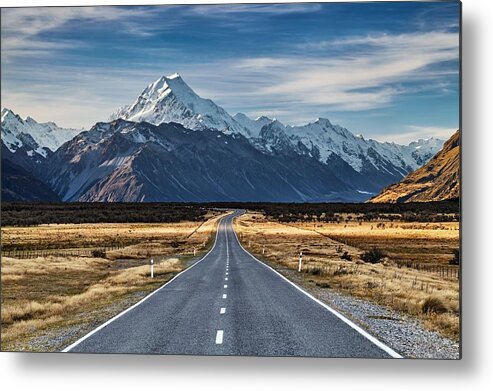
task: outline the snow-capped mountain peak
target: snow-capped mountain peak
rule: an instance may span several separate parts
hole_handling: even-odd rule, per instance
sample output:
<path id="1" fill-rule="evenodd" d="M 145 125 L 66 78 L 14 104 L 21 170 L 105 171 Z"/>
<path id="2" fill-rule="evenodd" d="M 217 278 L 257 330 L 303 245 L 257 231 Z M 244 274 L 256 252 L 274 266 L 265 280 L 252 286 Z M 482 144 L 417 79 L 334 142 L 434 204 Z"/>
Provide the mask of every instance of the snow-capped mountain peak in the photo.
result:
<path id="1" fill-rule="evenodd" d="M 173 122 L 179 123 L 190 129 L 197 130 L 214 129 L 228 133 L 240 133 L 248 137 L 252 136 L 250 131 L 234 119 L 221 107 L 215 104 L 212 100 L 202 98 L 192 90 L 179 74 L 175 73 L 169 76 L 163 76 L 147 86 L 133 104 L 120 108 L 111 116 L 110 120 L 119 118 L 136 122 L 148 122 L 156 125 Z"/>
<path id="2" fill-rule="evenodd" d="M 244 127 L 248 129 L 252 137 L 259 137 L 262 127 L 270 123 L 274 120 L 266 116 L 260 116 L 253 120 L 246 115 L 242 113 L 236 113 L 233 118 Z"/>
<path id="3" fill-rule="evenodd" d="M 39 123 L 31 117 L 24 119 L 9 109 L 3 108 L 1 118 L 1 134 L 3 144 L 13 153 L 20 149 L 25 149 L 26 153 L 31 156 L 35 153 L 45 158 L 48 153 L 47 149 L 53 152 L 57 149 L 65 142 L 71 139 L 81 131 L 77 129 L 60 128 L 53 122 Z"/>
<path id="4" fill-rule="evenodd" d="M 196 101 L 200 101 L 201 98 L 186 84 L 178 73 L 176 73 L 167 77 L 163 76 L 146 87 L 146 89 L 142 92 L 141 97 L 151 101 L 162 100 L 172 93 L 178 98 L 184 102 L 193 105 Z"/>

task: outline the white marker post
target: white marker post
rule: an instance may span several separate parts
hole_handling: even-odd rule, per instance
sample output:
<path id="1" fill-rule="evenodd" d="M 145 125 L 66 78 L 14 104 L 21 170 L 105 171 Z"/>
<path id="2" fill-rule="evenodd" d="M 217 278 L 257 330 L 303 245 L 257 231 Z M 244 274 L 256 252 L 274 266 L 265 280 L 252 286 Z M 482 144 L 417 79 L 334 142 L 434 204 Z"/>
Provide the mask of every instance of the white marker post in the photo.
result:
<path id="1" fill-rule="evenodd" d="M 265 254 L 265 246 L 263 246 L 262 253 L 263 254 Z"/>
<path id="2" fill-rule="evenodd" d="M 151 279 L 154 278 L 154 261 L 152 258 L 150 262 L 151 266 Z"/>
<path id="3" fill-rule="evenodd" d="M 196 250 L 194 247 L 194 251 L 193 254 L 195 258 L 196 255 Z"/>
<path id="4" fill-rule="evenodd" d="M 298 272 L 301 272 L 302 266 L 302 251 L 300 251 L 299 258 Z"/>

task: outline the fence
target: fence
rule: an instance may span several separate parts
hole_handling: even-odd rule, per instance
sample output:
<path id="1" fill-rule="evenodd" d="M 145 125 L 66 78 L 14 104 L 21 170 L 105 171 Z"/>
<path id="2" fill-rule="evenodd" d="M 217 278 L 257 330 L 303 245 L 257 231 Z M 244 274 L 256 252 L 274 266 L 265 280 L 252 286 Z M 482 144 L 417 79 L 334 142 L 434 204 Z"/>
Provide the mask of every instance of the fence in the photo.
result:
<path id="1" fill-rule="evenodd" d="M 443 278 L 460 278 L 460 267 L 452 265 L 439 265 L 422 263 L 410 261 L 396 261 L 397 267 L 405 267 L 436 274 Z"/>
<path id="2" fill-rule="evenodd" d="M 106 252 L 121 249 L 125 247 L 124 245 L 119 245 L 117 246 L 103 247 L 99 247 L 79 249 L 59 249 L 37 250 L 9 250 L 1 252 L 2 257 L 8 257 L 20 259 L 31 259 L 40 257 L 53 256 L 63 257 L 74 256 L 91 257 L 94 251 L 102 251 Z"/>

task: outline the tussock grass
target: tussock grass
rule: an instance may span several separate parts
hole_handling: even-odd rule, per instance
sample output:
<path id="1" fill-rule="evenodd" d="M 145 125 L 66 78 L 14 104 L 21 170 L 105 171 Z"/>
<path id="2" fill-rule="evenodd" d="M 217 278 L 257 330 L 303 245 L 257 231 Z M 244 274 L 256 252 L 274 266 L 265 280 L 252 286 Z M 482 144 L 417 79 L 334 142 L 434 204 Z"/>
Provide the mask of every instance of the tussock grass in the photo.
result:
<path id="1" fill-rule="evenodd" d="M 404 267 L 398 267 L 393 259 L 393 253 L 387 250 L 391 245 L 394 238 L 399 238 L 399 245 L 423 258 L 434 256 L 426 253 L 429 248 L 421 248 L 421 240 L 434 241 L 433 246 L 456 248 L 458 244 L 458 233 L 452 223 L 446 223 L 447 229 L 437 231 L 433 225 L 429 230 L 426 223 L 414 223 L 412 228 L 401 229 L 408 223 L 395 223 L 390 233 L 380 227 L 378 236 L 371 232 L 376 230 L 376 223 L 360 224 L 344 228 L 344 224 L 323 223 L 311 224 L 301 223 L 285 224 L 266 219 L 262 214 L 253 212 L 242 216 L 236 220 L 235 226 L 243 245 L 259 257 L 278 267 L 297 270 L 299 250 L 303 251 L 303 276 L 319 285 L 325 284 L 342 293 L 370 300 L 421 319 L 427 328 L 441 332 L 445 336 L 457 339 L 459 331 L 459 286 L 457 279 L 441 277 L 435 274 Z M 375 245 L 375 238 L 385 238 L 378 243 L 383 243 L 386 257 L 376 264 L 361 262 L 361 256 Z M 437 305 L 433 311 L 423 304 L 430 301 L 430 297 L 442 304 L 445 311 L 439 310 Z M 341 259 L 341 254 L 347 254 L 353 261 Z M 431 239 L 434 232 L 440 232 L 439 238 Z M 355 241 L 345 240 L 354 234 Z M 370 232 L 365 240 L 364 232 Z M 342 236 L 341 241 L 333 239 Z M 261 252 L 265 246 L 265 254 Z"/>
<path id="2" fill-rule="evenodd" d="M 2 333 L 2 349 L 9 349 L 17 342 L 35 336 L 37 331 L 70 323 L 72 317 L 79 313 L 85 312 L 92 308 L 111 303 L 133 292 L 146 291 L 151 290 L 170 278 L 175 273 L 183 269 L 183 264 L 176 258 L 155 263 L 154 280 L 149 278 L 149 265 L 134 266 L 116 271 L 110 261 L 94 258 L 86 259 L 75 257 L 69 259 L 52 257 L 39 258 L 25 262 L 6 257 L 2 261 L 2 306 L 1 311 Z M 53 285 L 53 274 L 59 274 L 59 284 Z"/>
<path id="3" fill-rule="evenodd" d="M 428 296 L 423 302 L 421 307 L 423 313 L 429 314 L 433 313 L 438 314 L 448 313 L 448 309 L 447 305 L 442 297 L 436 296 Z"/>

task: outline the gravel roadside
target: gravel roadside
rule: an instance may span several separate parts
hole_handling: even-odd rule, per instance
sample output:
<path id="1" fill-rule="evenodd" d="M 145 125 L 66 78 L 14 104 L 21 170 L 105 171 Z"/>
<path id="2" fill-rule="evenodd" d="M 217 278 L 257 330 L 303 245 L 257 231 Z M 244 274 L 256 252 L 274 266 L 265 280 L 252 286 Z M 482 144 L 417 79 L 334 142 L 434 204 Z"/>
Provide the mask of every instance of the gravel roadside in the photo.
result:
<path id="1" fill-rule="evenodd" d="M 435 332 L 425 329 L 419 320 L 393 310 L 365 300 L 343 295 L 328 288 L 321 288 L 314 283 L 310 282 L 293 270 L 276 268 L 276 270 L 317 298 L 340 312 L 406 358 L 435 359 L 460 359 L 460 347 L 458 343 Z"/>

